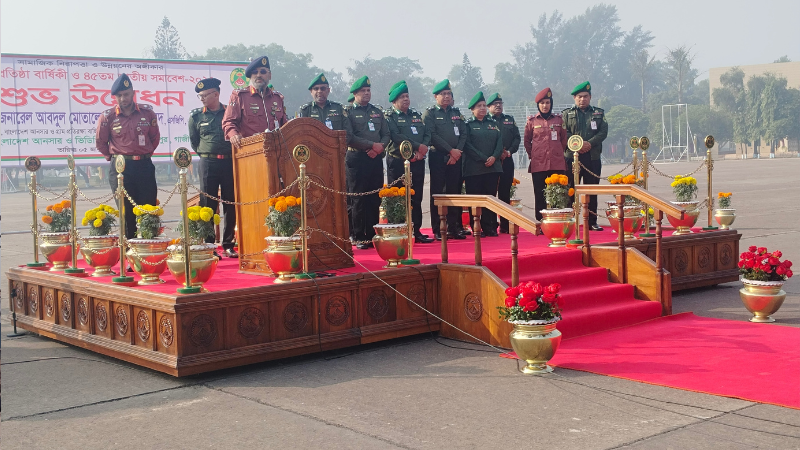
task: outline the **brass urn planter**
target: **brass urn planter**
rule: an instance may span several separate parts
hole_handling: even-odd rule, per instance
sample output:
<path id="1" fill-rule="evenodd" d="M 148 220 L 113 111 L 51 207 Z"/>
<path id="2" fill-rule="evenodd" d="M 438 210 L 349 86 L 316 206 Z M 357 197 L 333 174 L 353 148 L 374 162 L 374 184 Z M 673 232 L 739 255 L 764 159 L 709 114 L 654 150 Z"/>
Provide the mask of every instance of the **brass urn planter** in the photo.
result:
<path id="1" fill-rule="evenodd" d="M 150 285 L 164 283 L 160 276 L 168 266 L 166 262 L 169 257 L 167 248 L 170 244 L 170 239 L 165 238 L 143 239 L 136 238 L 128 240 L 129 249 L 125 255 L 131 267 L 143 278 L 137 283 L 141 285 Z"/>
<path id="2" fill-rule="evenodd" d="M 781 307 L 786 297 L 786 292 L 781 289 L 785 281 L 759 281 L 742 278 L 743 287 L 739 291 L 740 297 L 747 310 L 753 313 L 753 317 L 749 319 L 751 322 L 760 323 L 770 323 L 776 321 L 771 316 Z"/>
<path id="3" fill-rule="evenodd" d="M 547 364 L 552 359 L 560 344 L 562 337 L 561 333 L 556 327 L 558 322 L 530 321 L 542 323 L 521 323 L 512 321 L 513 329 L 509 336 L 511 344 L 519 359 L 525 360 L 527 364 L 522 372 L 526 374 L 542 374 L 552 372 L 553 368 Z"/>
<path id="4" fill-rule="evenodd" d="M 544 209 L 540 211 L 543 217 L 541 224 L 541 229 L 544 235 L 552 241 L 547 247 L 564 247 L 568 238 L 572 235 L 575 229 L 575 219 L 573 213 L 573 209 L 569 208 L 563 209 Z"/>
<path id="5" fill-rule="evenodd" d="M 296 274 L 301 272 L 303 267 L 303 259 L 301 237 L 297 235 L 287 237 L 271 236 L 266 237 L 267 247 L 264 251 L 266 261 L 272 272 L 278 275 L 273 283 L 286 283 L 291 282 Z"/>
<path id="6" fill-rule="evenodd" d="M 192 274 L 190 278 L 191 285 L 202 288 L 203 284 L 208 282 L 213 276 L 216 270 L 219 259 L 214 256 L 215 244 L 206 243 L 191 245 L 189 249 L 190 253 L 191 270 Z M 185 283 L 185 262 L 183 246 L 179 244 L 168 247 L 171 256 L 167 260 L 167 266 L 174 279 L 180 284 Z"/>
<path id="7" fill-rule="evenodd" d="M 401 261 L 407 259 L 408 249 L 408 230 L 407 226 L 404 222 L 403 224 L 378 224 L 373 227 L 376 233 L 372 240 L 374 246 L 378 254 L 388 264 L 383 268 L 389 268 L 398 267 Z"/>
<path id="8" fill-rule="evenodd" d="M 676 236 L 692 234 L 691 228 L 696 224 L 700 211 L 697 207 L 699 203 L 698 201 L 690 201 L 686 202 L 671 202 L 676 206 L 685 210 L 684 217 L 682 220 L 671 216 L 667 216 L 669 223 L 673 226 L 675 230 L 672 234 Z"/>
<path id="9" fill-rule="evenodd" d="M 633 233 L 638 231 L 641 229 L 644 218 L 640 205 L 627 205 L 623 207 L 623 231 L 624 239 L 628 240 L 636 238 Z M 608 202 L 607 217 L 610 223 L 612 231 L 618 232 L 619 226 L 618 212 L 616 203 Z"/>
<path id="10" fill-rule="evenodd" d="M 94 268 L 91 277 L 101 277 L 115 275 L 111 268 L 120 262 L 119 236 L 115 235 L 106 235 L 104 236 L 94 236 L 82 237 L 82 243 L 80 250 L 87 264 Z"/>
<path id="11" fill-rule="evenodd" d="M 69 267 L 72 260 L 72 245 L 70 232 L 62 232 L 48 233 L 39 233 L 40 242 L 39 247 L 42 253 L 45 257 L 52 265 L 50 271 L 63 271 Z"/>
<path id="12" fill-rule="evenodd" d="M 720 226 L 720 230 L 728 230 L 735 220 L 736 216 L 735 212 L 736 210 L 732 208 L 723 208 L 715 210 L 714 217 L 716 221 Z"/>

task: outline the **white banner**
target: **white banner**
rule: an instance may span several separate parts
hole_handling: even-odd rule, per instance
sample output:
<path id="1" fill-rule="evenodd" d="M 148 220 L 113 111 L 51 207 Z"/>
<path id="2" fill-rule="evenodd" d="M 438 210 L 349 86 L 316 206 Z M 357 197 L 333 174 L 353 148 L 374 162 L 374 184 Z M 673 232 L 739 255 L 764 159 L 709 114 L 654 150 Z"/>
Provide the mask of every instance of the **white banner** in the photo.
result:
<path id="1" fill-rule="evenodd" d="M 247 63 L 228 63 L 46 56 L 3 54 L 0 60 L 0 135 L 0 146 L 3 167 L 22 166 L 27 156 L 38 156 L 44 165 L 63 165 L 67 155 L 72 154 L 79 165 L 106 164 L 105 159 L 95 148 L 95 133 L 98 117 L 103 111 L 116 105 L 115 97 L 110 94 L 111 83 L 123 72 L 129 75 L 136 93 L 135 102 L 151 105 L 158 118 L 161 141 L 154 154 L 154 162 L 168 161 L 173 151 L 182 146 L 189 148 L 188 120 L 190 111 L 202 106 L 193 87 L 201 79 L 213 77 L 222 80 L 220 100 L 225 104 L 234 88 L 245 87 L 244 69 Z"/>

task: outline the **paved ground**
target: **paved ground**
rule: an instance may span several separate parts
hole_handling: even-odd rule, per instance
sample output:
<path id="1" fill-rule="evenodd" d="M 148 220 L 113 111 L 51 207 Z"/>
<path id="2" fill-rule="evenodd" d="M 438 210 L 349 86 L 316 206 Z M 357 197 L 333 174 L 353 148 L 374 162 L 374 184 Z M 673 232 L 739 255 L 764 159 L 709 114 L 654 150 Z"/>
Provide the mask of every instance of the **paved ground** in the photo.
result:
<path id="1" fill-rule="evenodd" d="M 530 377 L 519 374 L 513 361 L 502 359 L 488 349 L 424 335 L 341 351 L 260 364 L 199 376 L 177 379 L 30 334 L 19 338 L 4 337 L 10 332 L 7 289 L 3 289 L 2 310 L 3 385 L 2 448 L 376 448 L 518 448 L 522 447 L 580 449 L 631 448 L 663 449 L 706 448 L 800 448 L 800 411 L 561 369 L 548 376 Z M 788 258 L 800 262 L 800 234 L 798 194 L 800 190 L 800 159 L 718 161 L 715 173 L 715 191 L 732 191 L 738 214 L 736 228 L 743 234 L 742 247 L 755 244 L 782 250 Z M 737 283 L 675 294 L 674 312 L 693 311 L 698 315 L 746 321 L 748 314 L 738 298 Z M 29 224 L 29 197 L 24 194 L 2 195 L 3 230 L 24 230 Z M 763 326 L 800 326 L 800 275 L 786 284 L 787 300 L 776 316 L 778 323 Z M 13 235 L 3 238 L 2 267 L 30 261 L 30 237 Z M 657 166 L 669 174 L 692 172 L 698 162 Z M 652 191 L 670 198 L 667 178 L 654 178 Z M 520 198 L 532 199 L 531 179 L 521 172 Z M 603 175 L 609 175 L 622 166 L 607 166 Z M 770 364 L 767 359 L 740 364 Z M 173 217 L 176 202 L 167 206 Z"/>

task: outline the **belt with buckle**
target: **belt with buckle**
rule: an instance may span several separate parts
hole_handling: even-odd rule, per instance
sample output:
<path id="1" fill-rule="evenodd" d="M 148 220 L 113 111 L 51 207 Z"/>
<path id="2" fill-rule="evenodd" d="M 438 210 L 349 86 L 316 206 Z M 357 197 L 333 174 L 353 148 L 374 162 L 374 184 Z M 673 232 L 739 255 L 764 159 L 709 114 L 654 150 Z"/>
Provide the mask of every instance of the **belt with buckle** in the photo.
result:
<path id="1" fill-rule="evenodd" d="M 348 146 L 347 151 L 358 152 L 359 150 L 355 148 L 351 147 L 349 147 Z"/>
<path id="2" fill-rule="evenodd" d="M 121 155 L 122 156 L 127 160 L 133 160 L 137 161 L 140 160 L 149 159 L 152 157 L 149 155 Z M 118 155 L 111 155 L 115 157 L 120 155 Z"/>
<path id="3" fill-rule="evenodd" d="M 221 160 L 226 159 L 230 159 L 232 155 L 216 154 L 207 154 L 206 153 L 198 155 L 202 158 L 211 159 L 217 159 Z"/>

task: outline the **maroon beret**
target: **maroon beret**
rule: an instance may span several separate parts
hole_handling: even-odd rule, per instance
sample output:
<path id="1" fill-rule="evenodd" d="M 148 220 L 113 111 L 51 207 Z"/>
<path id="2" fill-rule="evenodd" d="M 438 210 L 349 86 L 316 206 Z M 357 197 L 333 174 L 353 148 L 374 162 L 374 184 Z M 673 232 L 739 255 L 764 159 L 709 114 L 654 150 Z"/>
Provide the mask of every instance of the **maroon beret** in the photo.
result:
<path id="1" fill-rule="evenodd" d="M 538 103 L 545 99 L 550 99 L 552 104 L 552 94 L 551 89 L 548 87 L 540 91 L 535 98 L 535 102 Z"/>

